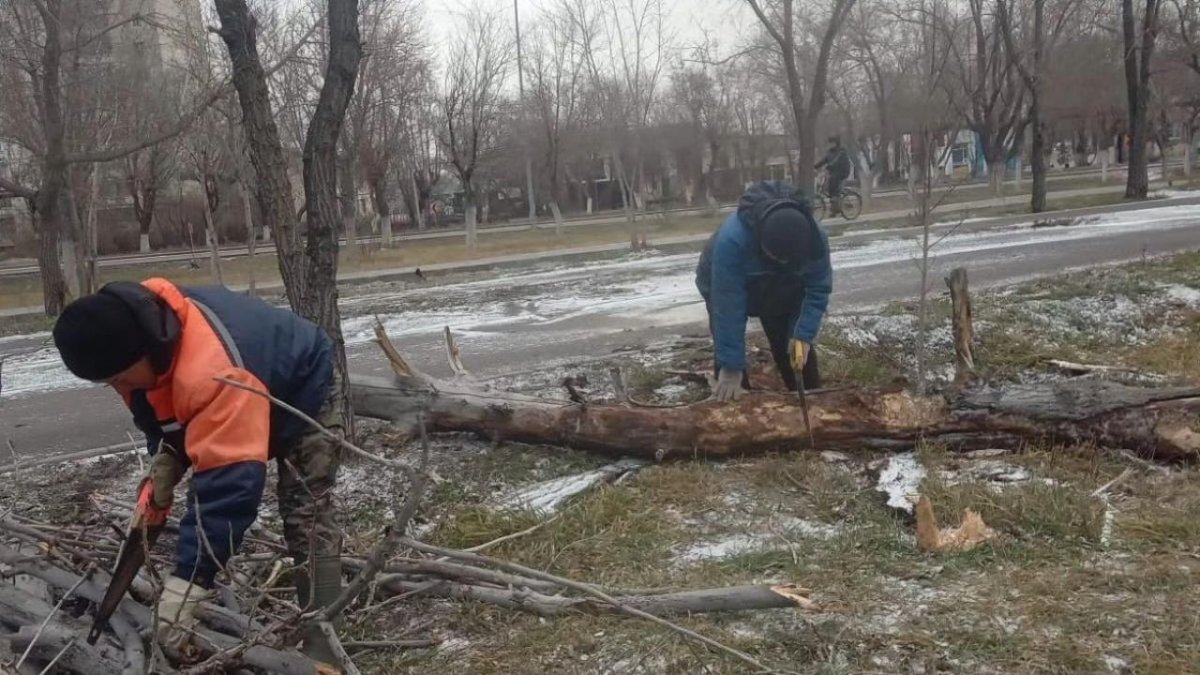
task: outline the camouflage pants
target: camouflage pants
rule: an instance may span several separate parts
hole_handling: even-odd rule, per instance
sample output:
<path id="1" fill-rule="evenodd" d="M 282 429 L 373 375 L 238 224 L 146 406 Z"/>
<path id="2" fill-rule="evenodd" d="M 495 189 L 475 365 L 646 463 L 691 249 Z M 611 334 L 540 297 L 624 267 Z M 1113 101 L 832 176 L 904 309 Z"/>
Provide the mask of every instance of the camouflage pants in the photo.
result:
<path id="1" fill-rule="evenodd" d="M 307 430 L 299 437 L 280 443 L 275 451 L 278 473 L 278 507 L 283 523 L 285 541 L 296 564 L 303 565 L 310 562 L 310 555 L 314 558 L 340 555 L 342 536 L 334 514 L 333 493 L 342 450 L 339 443 L 315 430 Z M 340 436 L 344 433 L 336 392 L 330 396 L 316 417 L 321 425 Z"/>

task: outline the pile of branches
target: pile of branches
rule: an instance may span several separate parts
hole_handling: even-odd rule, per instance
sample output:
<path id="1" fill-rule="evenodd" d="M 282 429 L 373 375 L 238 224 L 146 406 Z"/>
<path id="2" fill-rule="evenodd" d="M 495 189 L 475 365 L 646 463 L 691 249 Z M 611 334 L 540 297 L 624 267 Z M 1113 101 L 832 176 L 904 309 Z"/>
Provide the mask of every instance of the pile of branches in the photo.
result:
<path id="1" fill-rule="evenodd" d="M 652 622 L 765 671 L 751 656 L 667 620 L 672 615 L 774 608 L 813 608 L 807 590 L 791 585 L 753 585 L 689 591 L 607 589 L 557 576 L 480 553 L 496 544 L 533 533 L 541 525 L 465 550 L 443 548 L 407 536 L 408 525 L 424 492 L 429 447 L 422 431 L 423 457 L 419 467 L 370 453 L 338 438 L 351 453 L 403 473 L 409 485 L 405 501 L 368 551 L 350 551 L 343 556 L 344 592 L 330 607 L 308 612 L 294 604 L 293 567 L 281 537 L 257 525 L 249 531 L 240 554 L 231 559 L 216 585 L 213 602 L 202 603 L 196 617 L 202 622 L 186 650 L 164 652 L 154 639 L 154 608 L 172 549 L 169 535 L 178 532 L 178 520 L 169 520 L 166 532 L 95 645 L 86 643 L 94 609 L 105 593 L 132 515 L 132 504 L 94 495 L 95 511 L 87 521 L 66 526 L 54 525 L 12 512 L 0 514 L 0 614 L 0 672 L 39 673 L 51 672 L 126 675 L 150 672 L 213 673 L 243 670 L 300 675 L 359 672 L 353 656 L 367 650 L 428 648 L 440 643 L 436 636 L 411 634 L 371 641 L 339 641 L 335 627 L 342 619 L 362 626 L 371 616 L 417 597 L 481 602 L 549 618 L 573 612 L 621 614 Z M 334 643 L 338 664 L 316 663 L 296 649 L 304 627 L 315 623 Z"/>

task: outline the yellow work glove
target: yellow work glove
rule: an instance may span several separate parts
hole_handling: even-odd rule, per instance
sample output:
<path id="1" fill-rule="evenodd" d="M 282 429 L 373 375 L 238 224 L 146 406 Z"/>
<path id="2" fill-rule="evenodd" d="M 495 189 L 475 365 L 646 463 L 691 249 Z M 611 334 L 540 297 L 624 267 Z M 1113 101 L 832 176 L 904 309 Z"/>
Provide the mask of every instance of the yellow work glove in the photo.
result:
<path id="1" fill-rule="evenodd" d="M 794 372 L 799 376 L 804 368 L 811 350 L 811 345 L 804 341 L 797 339 L 792 339 L 789 343 L 789 352 L 791 364 Z"/>
<path id="2" fill-rule="evenodd" d="M 180 651 L 189 642 L 198 623 L 195 613 L 200 603 L 208 600 L 213 596 L 211 591 L 174 576 L 166 578 L 157 606 L 157 624 L 156 631 L 158 639 L 162 645 Z"/>

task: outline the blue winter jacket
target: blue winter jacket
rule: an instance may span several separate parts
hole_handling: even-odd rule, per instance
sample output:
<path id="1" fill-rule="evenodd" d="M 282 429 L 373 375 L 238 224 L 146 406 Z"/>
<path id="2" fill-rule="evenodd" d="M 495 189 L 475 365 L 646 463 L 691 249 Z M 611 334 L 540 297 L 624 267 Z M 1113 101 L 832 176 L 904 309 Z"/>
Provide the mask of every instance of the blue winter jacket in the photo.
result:
<path id="1" fill-rule="evenodd" d="M 793 318 L 792 337 L 810 343 L 815 341 L 827 308 L 832 286 L 832 270 L 827 236 L 814 219 L 807 199 L 787 183 L 780 181 L 764 181 L 751 186 L 741 197 L 737 211 L 728 217 L 709 241 L 699 261 L 696 276 L 697 287 L 709 306 L 718 368 L 745 370 L 745 330 L 748 316 L 785 315 Z M 771 261 L 763 256 L 758 240 L 757 230 L 763 215 L 781 201 L 789 202 L 805 214 L 811 226 L 810 232 L 798 235 L 808 237 L 814 253 L 810 258 L 785 266 Z"/>

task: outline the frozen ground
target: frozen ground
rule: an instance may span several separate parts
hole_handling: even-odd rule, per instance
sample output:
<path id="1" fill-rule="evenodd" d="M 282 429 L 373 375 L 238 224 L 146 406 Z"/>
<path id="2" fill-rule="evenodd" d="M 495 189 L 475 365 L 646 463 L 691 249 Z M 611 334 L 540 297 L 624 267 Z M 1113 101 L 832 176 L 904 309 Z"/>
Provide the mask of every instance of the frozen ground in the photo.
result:
<path id="1" fill-rule="evenodd" d="M 445 545 L 474 546 L 556 516 L 539 530 L 491 550 L 498 557 L 611 587 L 693 589 L 744 584 L 796 583 L 813 591 L 814 611 L 779 610 L 687 617 L 688 627 L 748 651 L 773 666 L 803 672 L 1195 672 L 1200 663 L 1200 627 L 1196 623 L 1200 488 L 1192 468 L 1148 467 L 1088 448 L 1033 448 L 954 455 L 933 447 L 893 458 L 863 450 L 840 453 L 789 453 L 721 463 L 678 462 L 647 466 L 602 487 L 611 460 L 556 448 L 540 448 L 445 433 L 431 439 L 435 483 L 413 526 L 417 536 Z M 351 622 L 356 637 L 396 637 L 411 627 L 445 640 L 439 650 L 363 657 L 363 672 L 582 673 L 745 672 L 650 625 L 622 618 L 575 615 L 547 619 L 475 603 L 417 598 Z M 1200 316 L 1200 272 L 1192 267 L 1158 263 L 1074 274 L 976 294 L 983 363 L 997 358 L 991 335 L 1030 336 L 1021 350 L 1057 355 L 1083 341 L 1110 360 L 1123 355 L 1129 338 L 1148 351 Z M 144 468 L 129 454 L 87 463 L 49 467 L 19 478 L 0 477 L 0 505 L 20 514 L 62 522 L 87 522 L 96 492 L 128 500 Z M 880 481 L 893 483 L 902 497 L 918 491 L 931 497 L 943 525 L 955 524 L 964 508 L 977 509 L 1002 538 L 968 554 L 940 557 L 916 551 L 912 523 L 875 490 Z M 360 552 L 374 540 L 405 487 L 401 480 L 353 459 L 342 470 L 337 500 L 350 530 L 349 545 Z M 620 353 L 638 396 L 680 401 L 698 391 L 665 371 L 703 369 L 707 339 L 670 339 Z M 908 350 L 915 337 L 908 306 L 893 304 L 831 317 L 828 347 L 831 375 L 852 345 L 865 354 Z M 494 378 L 496 386 L 559 397 L 564 375 L 585 377 L 589 396 L 605 397 L 604 363 L 557 362 L 534 353 L 528 363 Z M 382 425 L 368 422 L 362 433 L 369 450 L 412 460 L 418 450 Z M 263 527 L 279 532 L 271 480 L 262 515 Z M 936 327 L 947 322 L 940 300 L 930 309 Z M 940 327 L 931 333 L 931 350 L 946 350 Z M 1032 362 L 1013 366 L 1020 372 L 1049 369 Z M 1120 475 L 1125 477 L 1098 497 L 1094 492 Z M 541 270 L 552 279 L 575 270 Z M 661 256 L 637 262 L 647 265 L 670 261 Z M 532 298 L 538 283 L 521 290 Z M 1052 311 L 1054 322 L 1037 323 Z"/>

